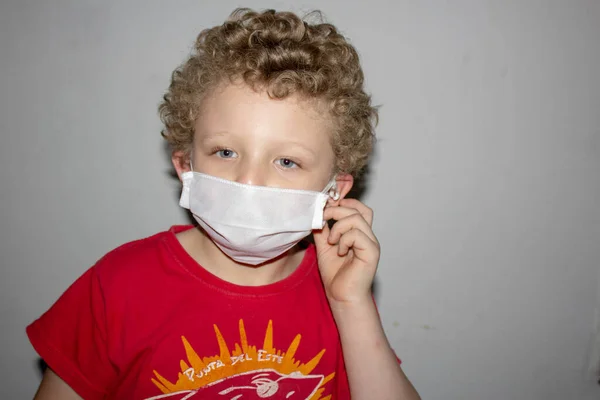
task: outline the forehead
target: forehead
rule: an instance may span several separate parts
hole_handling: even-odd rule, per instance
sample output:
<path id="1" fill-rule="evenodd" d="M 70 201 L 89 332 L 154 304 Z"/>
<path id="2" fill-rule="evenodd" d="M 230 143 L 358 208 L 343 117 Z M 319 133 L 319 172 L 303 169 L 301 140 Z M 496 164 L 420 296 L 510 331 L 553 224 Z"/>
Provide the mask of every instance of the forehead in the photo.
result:
<path id="1" fill-rule="evenodd" d="M 318 144 L 329 143 L 333 124 L 330 115 L 319 101 L 311 99 L 306 99 L 297 95 L 292 95 L 284 99 L 271 99 L 265 91 L 256 91 L 244 84 L 229 84 L 220 86 L 206 95 L 200 105 L 200 110 L 196 124 L 196 133 L 228 132 L 249 135 L 257 135 L 276 136 L 280 138 L 288 138 L 301 139 Z"/>

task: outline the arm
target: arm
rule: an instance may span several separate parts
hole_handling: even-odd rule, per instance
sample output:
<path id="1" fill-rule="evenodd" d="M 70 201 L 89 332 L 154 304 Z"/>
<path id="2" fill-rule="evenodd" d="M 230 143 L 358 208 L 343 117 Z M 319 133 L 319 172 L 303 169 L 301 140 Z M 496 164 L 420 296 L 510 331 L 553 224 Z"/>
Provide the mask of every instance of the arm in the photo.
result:
<path id="1" fill-rule="evenodd" d="M 348 304 L 332 310 L 339 330 L 345 363 L 350 386 L 352 398 L 357 400 L 368 399 L 420 400 L 420 397 L 402 370 L 394 352 L 390 347 L 386 337 L 375 306 L 371 298 L 367 298 L 364 302 L 352 305 Z"/>
<path id="2" fill-rule="evenodd" d="M 324 219 L 337 221 L 330 230 L 326 224 L 321 231 L 313 232 L 317 249 L 319 268 L 329 303 L 339 331 L 352 400 L 420 400 L 420 397 L 401 369 L 385 335 L 380 319 L 371 294 L 371 287 L 379 261 L 380 251 L 379 243 L 372 230 L 373 211 L 357 200 L 353 199 L 343 199 L 338 202 L 330 204 L 325 208 Z"/>
<path id="3" fill-rule="evenodd" d="M 42 381 L 34 398 L 34 400 L 82 400 L 82 398 L 76 394 L 74 390 L 70 387 L 57 375 L 49 368 L 47 368 L 44 374 Z"/>

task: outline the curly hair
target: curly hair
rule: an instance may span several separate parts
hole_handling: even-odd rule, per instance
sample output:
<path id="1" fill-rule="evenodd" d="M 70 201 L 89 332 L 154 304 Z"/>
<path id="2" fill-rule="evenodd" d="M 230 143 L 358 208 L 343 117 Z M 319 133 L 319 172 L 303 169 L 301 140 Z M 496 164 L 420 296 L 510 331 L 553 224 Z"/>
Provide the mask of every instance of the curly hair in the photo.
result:
<path id="1" fill-rule="evenodd" d="M 191 151 L 193 139 L 195 122 L 199 115 L 201 99 L 224 81 L 241 80 L 255 90 L 265 90 L 272 99 L 283 99 L 293 94 L 322 102 L 330 112 L 334 126 L 331 141 L 335 157 L 335 172 L 358 175 L 367 163 L 375 141 L 374 129 L 378 118 L 377 109 L 371 105 L 371 97 L 364 92 L 364 76 L 356 50 L 333 25 L 326 23 L 312 24 L 290 12 L 279 12 L 268 10 L 259 13 L 248 9 L 236 9 L 224 24 L 202 31 L 197 38 L 194 48 L 189 58 L 173 72 L 169 88 L 159 107 L 160 117 L 165 126 L 161 133 L 174 151 Z"/>

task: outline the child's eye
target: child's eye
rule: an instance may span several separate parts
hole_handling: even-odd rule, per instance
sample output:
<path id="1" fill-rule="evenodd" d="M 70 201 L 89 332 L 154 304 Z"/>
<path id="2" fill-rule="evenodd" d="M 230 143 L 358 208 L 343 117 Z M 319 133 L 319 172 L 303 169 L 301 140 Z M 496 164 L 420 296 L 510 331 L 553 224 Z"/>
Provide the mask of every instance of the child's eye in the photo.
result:
<path id="1" fill-rule="evenodd" d="M 233 158 L 237 156 L 237 155 L 233 150 L 227 149 L 217 149 L 213 152 L 219 157 L 222 158 Z"/>
<path id="2" fill-rule="evenodd" d="M 282 167 L 286 169 L 297 168 L 298 166 L 299 165 L 295 162 L 287 158 L 282 158 L 278 160 L 278 164 Z"/>

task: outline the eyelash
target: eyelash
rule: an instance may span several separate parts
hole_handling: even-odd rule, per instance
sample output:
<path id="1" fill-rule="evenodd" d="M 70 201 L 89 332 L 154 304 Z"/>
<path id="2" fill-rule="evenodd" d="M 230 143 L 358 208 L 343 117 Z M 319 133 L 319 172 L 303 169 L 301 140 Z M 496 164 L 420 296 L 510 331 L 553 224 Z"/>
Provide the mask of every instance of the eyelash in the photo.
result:
<path id="1" fill-rule="evenodd" d="M 235 153 L 234 151 L 228 148 L 224 147 L 222 147 L 218 146 L 211 149 L 210 154 L 213 155 L 219 152 L 224 151 L 229 151 L 233 153 Z M 226 157 L 224 158 L 228 158 L 230 157 Z"/>
<path id="2" fill-rule="evenodd" d="M 221 151 L 229 151 L 233 153 L 235 153 L 236 152 L 228 148 L 220 146 L 218 146 L 211 149 L 210 154 L 214 155 L 215 154 Z M 298 161 L 292 158 L 288 157 L 282 157 L 278 159 L 278 161 L 287 160 L 288 160 L 293 163 L 296 167 L 297 168 L 301 168 L 302 166 Z M 294 168 L 286 168 L 283 166 L 281 166 L 285 169 L 296 169 Z M 226 159 L 231 157 L 224 157 Z"/>
<path id="3" fill-rule="evenodd" d="M 283 157 L 278 159 L 278 162 L 280 162 L 284 160 L 287 160 L 293 163 L 296 167 L 297 168 L 301 168 L 301 164 L 297 161 L 291 158 L 287 157 Z M 286 167 L 282 165 L 281 166 L 285 169 L 296 169 L 292 167 Z"/>

